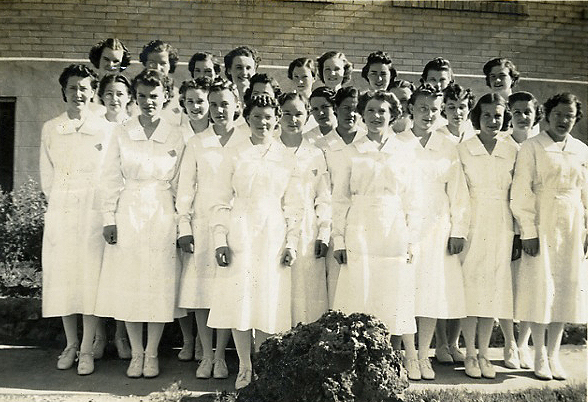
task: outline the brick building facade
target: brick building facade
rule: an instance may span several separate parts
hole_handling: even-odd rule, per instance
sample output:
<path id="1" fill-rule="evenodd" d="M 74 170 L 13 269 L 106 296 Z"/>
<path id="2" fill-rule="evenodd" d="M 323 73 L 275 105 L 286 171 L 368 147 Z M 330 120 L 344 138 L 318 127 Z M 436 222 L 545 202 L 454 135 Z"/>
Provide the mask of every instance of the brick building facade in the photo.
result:
<path id="1" fill-rule="evenodd" d="M 95 42 L 108 37 L 119 37 L 129 49 L 135 62 L 143 45 L 157 37 L 179 48 L 181 63 L 175 74 L 177 84 L 188 77 L 186 63 L 195 51 L 208 51 L 220 57 L 235 46 L 246 44 L 256 47 L 262 56 L 262 71 L 273 73 L 286 89 L 290 88 L 284 69 L 293 58 L 304 56 L 316 57 L 328 50 L 342 50 L 359 70 L 369 52 L 383 50 L 390 53 L 401 78 L 417 81 L 424 64 L 433 57 L 442 56 L 451 61 L 459 83 L 472 88 L 478 96 L 487 91 L 482 76 L 482 65 L 490 58 L 501 56 L 511 58 L 523 77 L 517 89 L 532 91 L 541 102 L 556 92 L 567 90 L 578 94 L 586 107 L 588 94 L 588 3 L 552 1 L 415 1 L 367 0 L 4 0 L 0 3 L 0 105 L 15 103 L 13 165 L 14 185 L 18 187 L 29 175 L 38 179 L 38 152 L 41 123 L 63 111 L 57 76 L 65 65 L 75 60 L 86 62 L 89 49 Z M 588 140 L 587 117 L 575 128 L 575 136 Z M 356 71 L 352 83 L 365 88 L 362 78 Z M 137 63 L 127 69 L 130 76 L 141 69 Z"/>

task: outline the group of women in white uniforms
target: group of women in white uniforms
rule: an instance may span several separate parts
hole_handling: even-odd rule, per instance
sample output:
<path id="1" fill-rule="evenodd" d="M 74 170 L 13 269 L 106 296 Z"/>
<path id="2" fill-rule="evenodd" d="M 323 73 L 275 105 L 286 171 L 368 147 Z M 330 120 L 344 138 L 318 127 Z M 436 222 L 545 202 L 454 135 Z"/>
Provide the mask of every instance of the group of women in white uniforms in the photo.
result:
<path id="1" fill-rule="evenodd" d="M 438 320 L 452 320 L 448 346 L 437 348 L 436 356 L 464 362 L 467 376 L 492 378 L 496 375 L 487 353 L 494 318 L 500 318 L 506 340 L 505 363 L 533 369 L 539 379 L 566 378 L 558 356 L 564 322 L 585 323 L 586 171 L 588 148 L 569 134 L 582 113 L 578 98 L 568 93 L 555 95 L 545 103 L 547 130 L 530 138 L 543 110 L 531 93 L 510 93 L 518 75 L 510 60 L 494 59 L 487 75 L 492 93 L 482 96 L 474 108 L 472 93 L 455 84 L 447 60 L 435 59 L 425 67 L 419 89 L 398 79 L 386 52 L 371 53 L 362 74 L 371 86 L 364 94 L 346 84 L 352 67 L 341 52 L 327 52 L 316 62 L 305 57 L 294 61 L 287 72 L 297 90 L 280 96 L 275 80 L 253 75 L 260 59 L 254 50 L 243 45 L 225 56 L 226 80 L 219 78 L 220 68 L 209 54 L 197 53 L 188 65 L 194 79 L 183 82 L 179 92 L 181 116 L 164 108 L 174 95 L 169 75 L 176 68 L 177 50 L 160 40 L 146 45 L 140 58 L 146 69 L 131 81 L 104 73 L 128 62 L 128 52 L 119 40 L 102 41 L 95 65 L 102 73 L 99 100 L 105 108 L 91 107 L 98 76 L 84 65 L 69 65 L 60 77 L 67 112 L 45 124 L 42 135 L 41 164 L 42 185 L 49 202 L 43 246 L 44 293 L 43 315 L 62 317 L 68 343 L 57 364 L 60 369 L 70 368 L 79 354 L 78 374 L 93 373 L 98 316 L 124 321 L 131 351 L 124 351 L 124 329 L 117 328 L 116 345 L 120 356 L 130 358 L 128 377 L 153 377 L 159 375 L 158 348 L 165 323 L 181 317 L 183 331 L 192 324 L 183 316 L 194 309 L 202 355 L 196 374 L 197 378 L 228 377 L 224 351 L 231 331 L 239 357 L 238 390 L 252 381 L 251 336 L 255 329 L 255 348 L 268 336 L 316 319 L 329 308 L 375 314 L 404 345 L 405 364 L 410 380 L 435 379 L 428 352 Z M 534 364 L 528 360 L 528 335 L 520 333 L 518 349 L 511 328 L 514 319 L 530 323 L 535 349 Z M 84 330 L 81 345 L 77 339 L 76 314 L 83 314 Z M 466 345 L 465 356 L 456 346 L 460 320 Z M 184 337 L 188 360 L 194 356 L 194 338 Z M 325 85 L 312 92 L 316 74 Z M 508 109 L 512 114 L 512 129 L 504 122 Z M 147 345 L 143 346 L 143 323 L 147 323 Z M 213 350 L 212 329 L 217 329 L 217 346 Z M 137 110 L 127 112 L 134 98 Z"/>

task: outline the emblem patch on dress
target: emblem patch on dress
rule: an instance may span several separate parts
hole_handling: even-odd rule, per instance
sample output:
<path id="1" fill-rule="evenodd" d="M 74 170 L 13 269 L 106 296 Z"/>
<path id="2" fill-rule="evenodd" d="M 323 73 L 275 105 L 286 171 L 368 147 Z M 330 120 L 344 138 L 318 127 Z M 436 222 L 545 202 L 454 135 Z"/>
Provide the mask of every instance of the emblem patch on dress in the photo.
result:
<path id="1" fill-rule="evenodd" d="M 172 149 L 173 150 L 168 151 L 168 153 L 171 157 L 175 157 L 177 155 L 176 151 Z"/>
<path id="2" fill-rule="evenodd" d="M 101 143 L 99 143 L 95 145 L 95 148 L 99 151 L 100 151 L 104 148 L 103 147 Z"/>

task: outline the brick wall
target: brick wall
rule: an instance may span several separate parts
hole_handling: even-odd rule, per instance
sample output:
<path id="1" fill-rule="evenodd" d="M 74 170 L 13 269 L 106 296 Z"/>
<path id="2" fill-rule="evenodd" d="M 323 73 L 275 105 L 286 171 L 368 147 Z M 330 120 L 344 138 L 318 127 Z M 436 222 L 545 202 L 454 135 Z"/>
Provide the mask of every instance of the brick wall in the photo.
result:
<path id="1" fill-rule="evenodd" d="M 261 52 L 263 70 L 274 73 L 286 89 L 290 88 L 283 69 L 294 58 L 304 56 L 316 57 L 328 50 L 343 50 L 358 69 L 362 67 L 368 54 L 375 50 L 389 51 L 401 78 L 416 81 L 425 63 L 433 57 L 444 56 L 451 61 L 460 83 L 472 87 L 479 96 L 487 90 L 481 77 L 483 64 L 490 58 L 504 56 L 514 61 L 524 78 L 517 88 L 531 91 L 542 101 L 557 91 L 567 90 L 577 93 L 586 105 L 588 96 L 588 2 L 571 2 L 464 1 L 320 0 L 291 1 L 275 0 L 0 0 L 0 96 L 17 97 L 15 156 L 15 186 L 23 182 L 28 175 L 38 178 L 38 149 L 41 123 L 63 111 L 63 106 L 56 77 L 71 58 L 86 61 L 90 47 L 99 40 L 109 37 L 118 37 L 127 45 L 135 62 L 143 45 L 156 38 L 168 41 L 179 49 L 181 64 L 174 75 L 178 83 L 189 76 L 185 64 L 195 51 L 208 51 L 220 57 L 236 46 L 248 43 Z M 575 136 L 588 140 L 587 118 L 575 130 Z M 356 71 L 352 83 L 365 88 L 365 83 Z M 139 71 L 138 64 L 129 68 L 129 76 Z"/>

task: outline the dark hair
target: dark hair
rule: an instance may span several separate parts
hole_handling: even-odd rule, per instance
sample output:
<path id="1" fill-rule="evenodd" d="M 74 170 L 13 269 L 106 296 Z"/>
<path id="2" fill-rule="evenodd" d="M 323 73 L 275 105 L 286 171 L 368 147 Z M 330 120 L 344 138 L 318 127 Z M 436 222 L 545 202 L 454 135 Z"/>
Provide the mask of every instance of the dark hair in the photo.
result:
<path id="1" fill-rule="evenodd" d="M 164 42 L 160 40 L 153 40 L 144 46 L 140 54 L 139 58 L 142 64 L 146 66 L 149 54 L 154 53 L 168 52 L 168 59 L 170 64 L 170 68 L 169 73 L 174 73 L 177 64 L 179 59 L 178 51 L 172 46 L 168 43 Z"/>
<path id="2" fill-rule="evenodd" d="M 265 73 L 256 73 L 251 77 L 249 82 L 249 86 L 246 90 L 243 97 L 245 102 L 250 98 L 253 91 L 254 84 L 268 84 L 271 86 L 274 93 L 274 97 L 277 99 L 282 93 L 280 86 L 276 79 Z"/>
<path id="3" fill-rule="evenodd" d="M 252 58 L 254 62 L 256 69 L 261 59 L 255 49 L 248 46 L 239 46 L 228 53 L 224 56 L 225 74 L 228 79 L 232 81 L 230 70 L 232 66 L 234 58 L 238 56 L 244 56 Z"/>
<path id="4" fill-rule="evenodd" d="M 335 96 L 334 100 L 335 104 L 335 108 L 339 107 L 343 101 L 347 98 L 354 98 L 358 103 L 359 99 L 359 91 L 357 88 L 350 86 L 346 87 L 344 87 L 338 90 Z"/>
<path id="5" fill-rule="evenodd" d="M 311 73 L 313 78 L 316 77 L 317 72 L 317 68 L 315 63 L 312 59 L 304 57 L 305 58 L 297 58 L 291 62 L 288 68 L 288 77 L 291 81 L 293 78 L 293 72 L 294 68 L 299 67 L 304 67 L 309 69 Z"/>
<path id="6" fill-rule="evenodd" d="M 282 107 L 283 107 L 286 102 L 298 100 L 302 102 L 307 112 L 307 121 L 310 115 L 310 107 L 309 103 L 300 93 L 293 91 L 294 92 L 289 92 L 281 94 L 278 98 L 278 102 L 281 108 Z"/>
<path id="7" fill-rule="evenodd" d="M 90 77 L 91 79 L 91 88 L 95 91 L 98 83 L 98 77 L 96 73 L 90 68 L 82 64 L 71 64 L 63 70 L 58 79 L 61 86 L 62 96 L 63 100 L 67 103 L 67 99 L 65 95 L 65 91 L 69 78 L 75 76 L 83 78 Z"/>
<path id="8" fill-rule="evenodd" d="M 241 114 L 239 96 L 238 90 L 236 85 L 230 81 L 220 77 L 213 81 L 209 88 L 208 96 L 210 100 L 210 94 L 220 92 L 227 90 L 234 96 L 237 107 L 232 120 L 237 120 Z"/>
<path id="9" fill-rule="evenodd" d="M 254 107 L 258 107 L 262 108 L 269 107 L 274 109 L 276 117 L 279 120 L 281 116 L 281 109 L 279 104 L 277 100 L 273 97 L 264 94 L 262 95 L 257 95 L 250 98 L 246 103 L 243 113 L 246 120 L 249 125 L 248 119 Z"/>
<path id="10" fill-rule="evenodd" d="M 199 78 L 187 80 L 183 81 L 180 87 L 179 92 L 179 103 L 184 113 L 188 114 L 185 106 L 185 96 L 188 90 L 192 89 L 195 90 L 200 90 L 204 91 L 208 93 L 213 82 L 210 77 L 199 77 Z"/>
<path id="11" fill-rule="evenodd" d="M 434 98 L 443 97 L 443 92 L 434 87 L 428 83 L 424 83 L 417 88 L 413 92 L 407 103 L 409 105 L 414 105 L 416 100 L 419 96 L 430 97 Z M 413 118 L 413 114 L 409 107 L 409 114 L 411 118 Z"/>
<path id="12" fill-rule="evenodd" d="M 392 93 L 388 91 L 378 90 L 373 93 L 369 91 L 364 93 L 360 96 L 357 109 L 359 113 L 363 116 L 367 105 L 369 101 L 375 99 L 375 100 L 384 101 L 388 103 L 391 116 L 390 125 L 402 114 L 402 108 L 400 102 L 396 96 Z"/>
<path id="13" fill-rule="evenodd" d="M 124 70 L 129 65 L 131 60 L 130 53 L 126 47 L 119 39 L 115 38 L 109 38 L 99 42 L 93 46 L 90 50 L 89 55 L 89 59 L 92 64 L 95 68 L 99 69 L 100 61 L 104 48 L 109 48 L 113 50 L 123 50 L 123 54 L 122 59 L 120 65 L 120 71 Z"/>
<path id="14" fill-rule="evenodd" d="M 132 79 L 132 94 L 135 99 L 137 99 L 137 95 L 136 91 L 139 84 L 151 87 L 156 87 L 160 86 L 163 88 L 164 92 L 168 94 L 168 97 L 164 104 L 165 108 L 173 96 L 173 79 L 157 70 L 145 69 Z"/>
<path id="15" fill-rule="evenodd" d="M 520 74 L 517 70 L 513 62 L 506 58 L 494 58 L 489 61 L 483 66 L 483 70 L 485 77 L 487 86 L 490 87 L 489 75 L 493 67 L 499 66 L 509 69 L 509 74 L 512 80 L 511 89 L 517 84 Z"/>
<path id="16" fill-rule="evenodd" d="M 505 118 L 508 111 L 507 106 L 507 102 L 500 94 L 494 93 L 487 93 L 480 98 L 470 113 L 470 118 L 472 125 L 476 130 L 480 130 L 481 106 L 485 104 L 496 104 L 504 106 L 505 109 L 504 114 Z"/>
<path id="17" fill-rule="evenodd" d="M 317 59 L 318 69 L 318 75 L 321 81 L 324 83 L 324 77 L 323 73 L 324 65 L 327 60 L 332 58 L 336 58 L 342 60 L 344 64 L 344 68 L 342 84 L 346 83 L 351 79 L 351 75 L 353 68 L 352 63 L 348 61 L 344 53 L 335 51 L 330 51 L 325 53 Z"/>
<path id="18" fill-rule="evenodd" d="M 508 97 L 508 103 L 509 111 L 513 107 L 515 102 L 520 101 L 527 102 L 531 102 L 535 110 L 535 119 L 532 126 L 534 126 L 540 122 L 544 115 L 543 112 L 543 107 L 531 93 L 524 91 L 520 91 L 512 94 Z"/>
<path id="19" fill-rule="evenodd" d="M 368 76 L 369 70 L 372 64 L 381 64 L 389 66 L 390 76 L 390 80 L 391 82 L 395 80 L 397 75 L 397 71 L 392 65 L 392 60 L 387 52 L 377 51 L 369 54 L 368 58 L 366 63 L 362 69 L 361 75 L 365 80 L 369 82 Z"/>
<path id="20" fill-rule="evenodd" d="M 394 88 L 408 88 L 411 92 L 411 93 L 415 91 L 416 90 L 416 86 L 411 82 L 406 80 L 401 79 L 397 79 L 395 80 L 391 80 L 391 81 L 387 89 L 388 90 L 390 90 Z"/>
<path id="21" fill-rule="evenodd" d="M 434 71 L 448 71 L 450 78 L 450 84 L 454 81 L 452 68 L 450 62 L 446 59 L 439 57 L 437 57 L 428 62 L 425 66 L 422 74 L 420 80 L 422 85 L 426 82 L 429 71 L 433 70 Z"/>
<path id="22" fill-rule="evenodd" d="M 203 61 L 211 61 L 213 65 L 213 69 L 217 76 L 221 74 L 221 67 L 219 62 L 215 59 L 213 55 L 207 52 L 197 52 L 190 59 L 188 64 L 188 68 L 190 72 L 192 78 L 194 78 L 194 74 L 195 66 L 196 62 Z"/>
<path id="23" fill-rule="evenodd" d="M 549 122 L 549 115 L 556 106 L 561 103 L 569 105 L 575 104 L 576 108 L 576 117 L 575 121 L 576 123 L 581 119 L 583 115 L 582 108 L 582 104 L 579 100 L 577 96 L 573 94 L 568 92 L 564 92 L 555 95 L 549 98 L 543 105 L 546 121 Z"/>
<path id="24" fill-rule="evenodd" d="M 99 81 L 98 92 L 98 97 L 101 104 L 104 105 L 102 98 L 107 86 L 114 83 L 118 82 L 123 83 L 126 87 L 131 101 L 133 98 L 133 94 L 132 85 L 128 78 L 121 74 L 107 74 Z M 128 105 L 124 105 L 125 107 Z"/>
<path id="25" fill-rule="evenodd" d="M 328 101 L 334 108 L 335 104 L 335 100 L 336 92 L 332 89 L 328 87 L 324 86 L 321 86 L 312 91 L 312 92 L 309 98 L 309 101 L 316 97 L 321 97 Z"/>
<path id="26" fill-rule="evenodd" d="M 445 104 L 449 100 L 456 101 L 460 101 L 467 100 L 467 106 L 470 111 L 474 106 L 476 97 L 473 93 L 470 88 L 464 88 L 458 84 L 452 83 L 447 86 L 443 91 L 443 100 Z M 446 117 L 446 113 L 443 109 L 440 114 L 444 117 Z"/>

